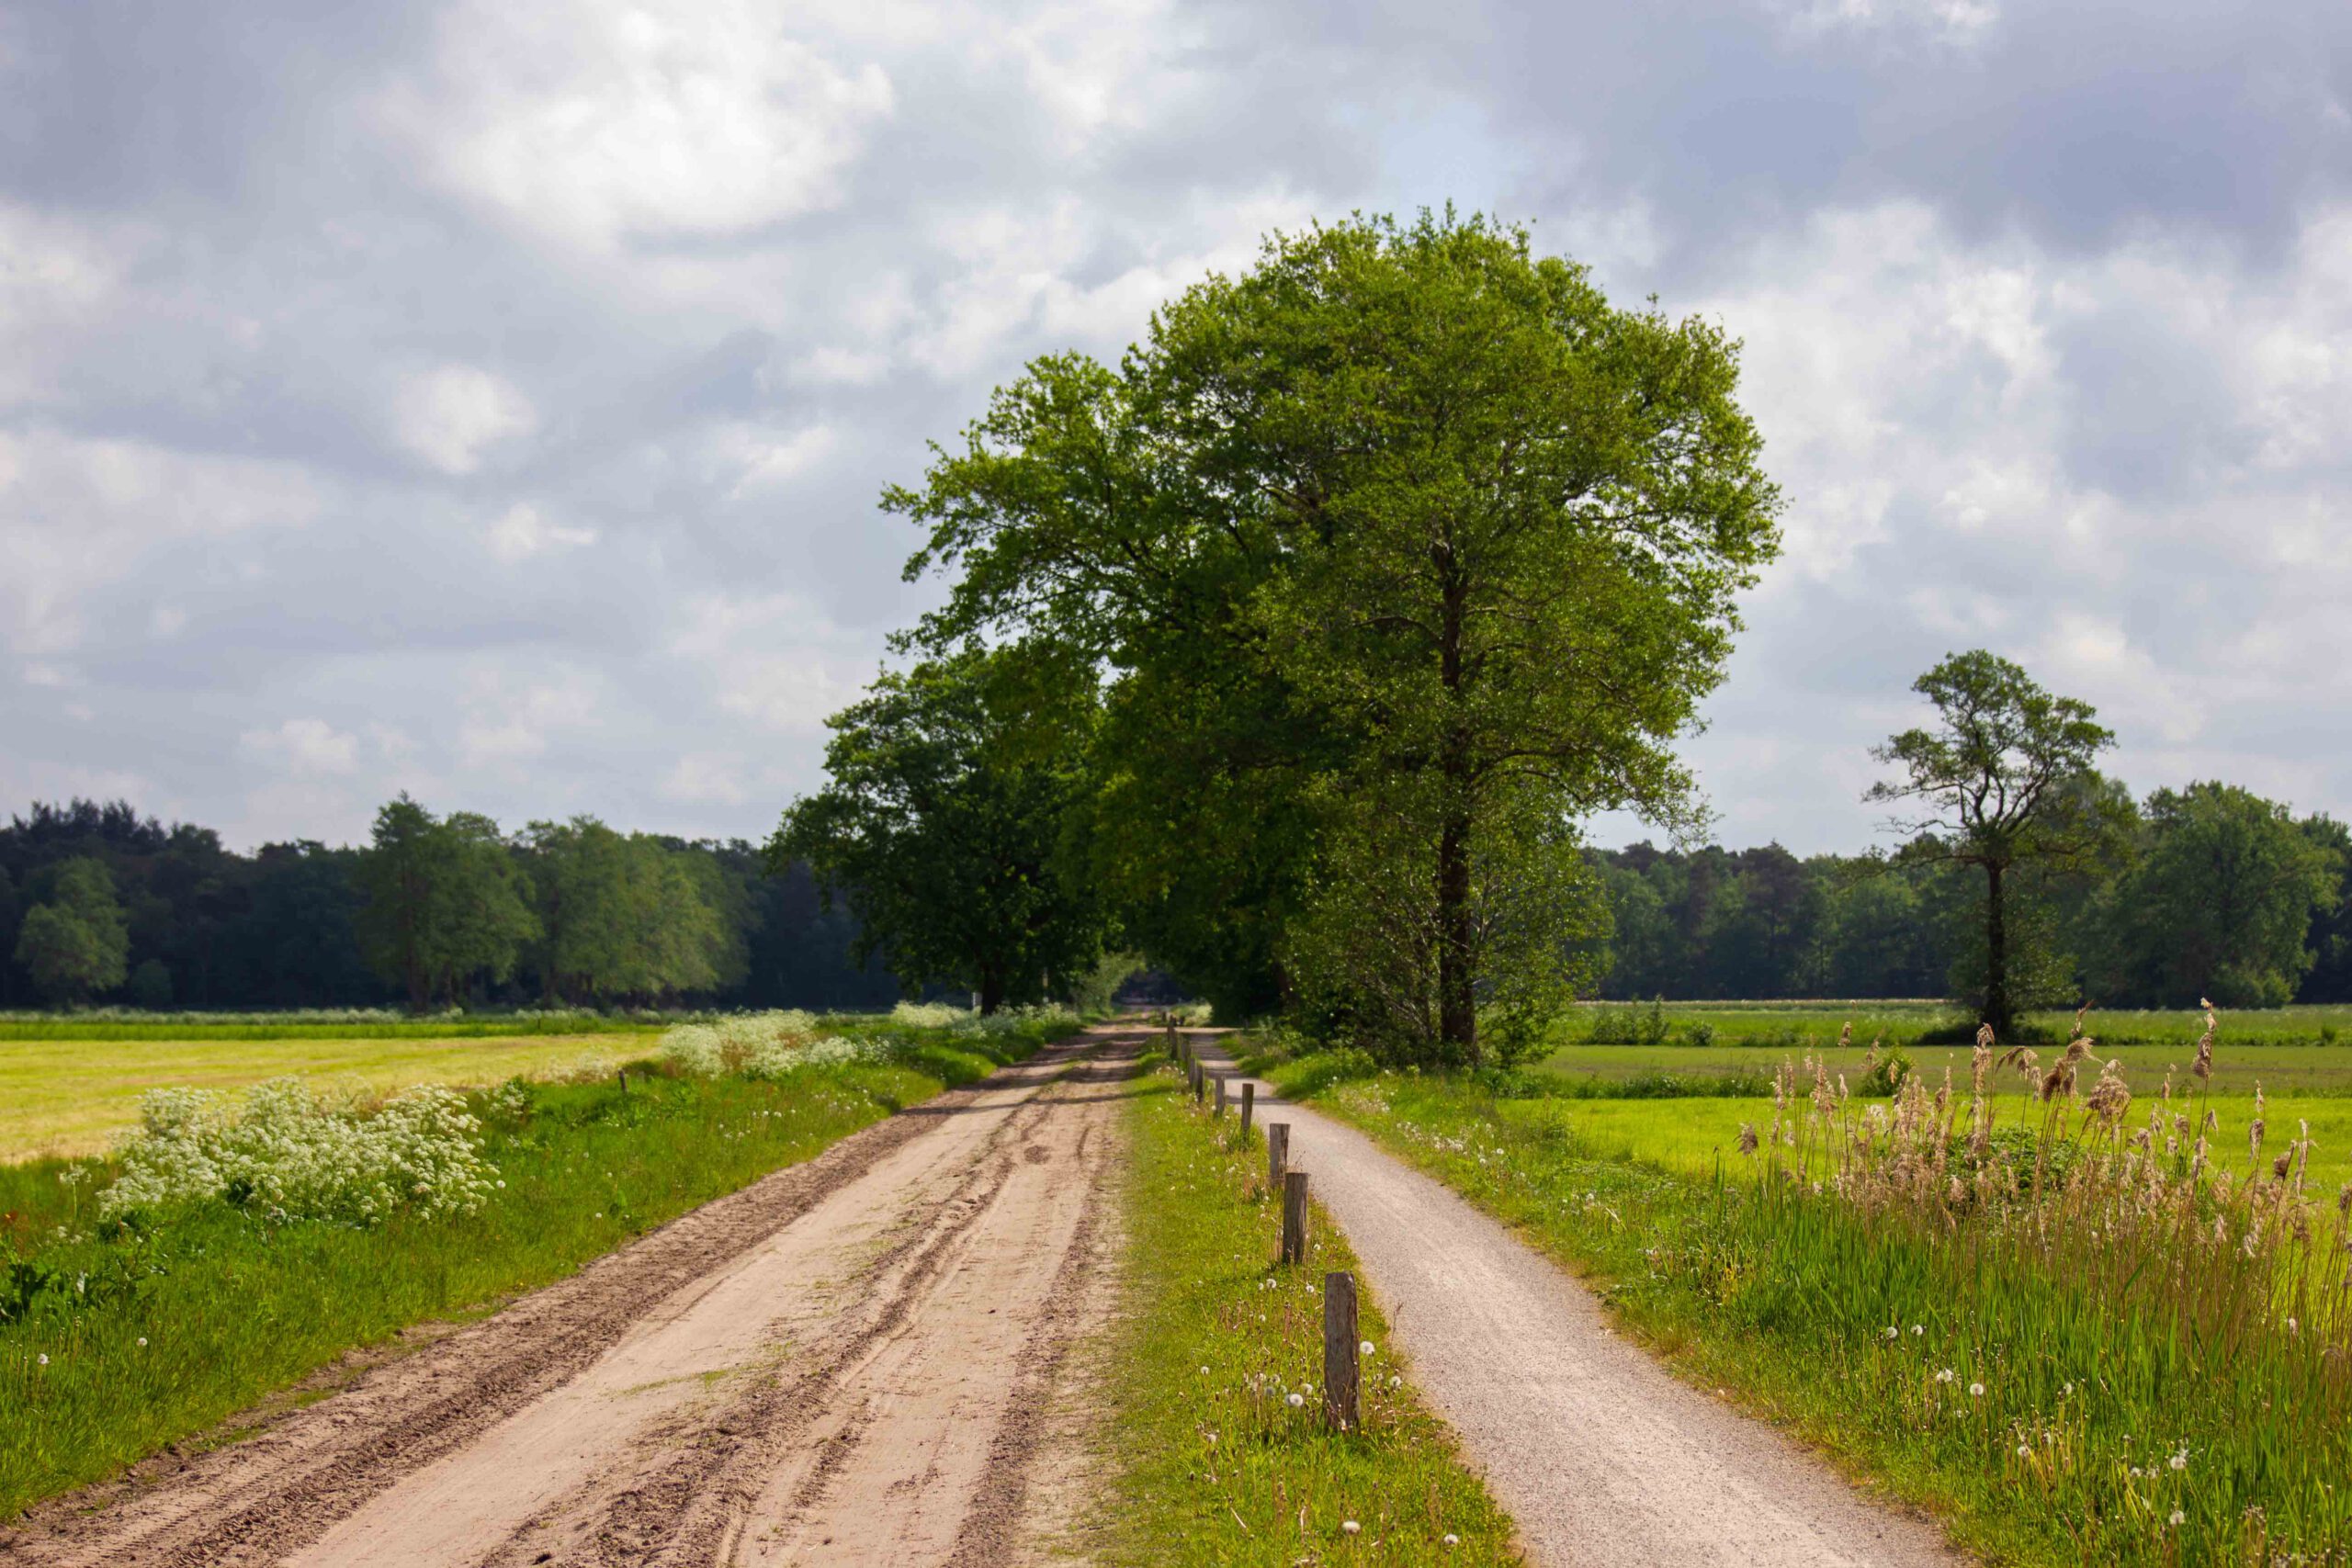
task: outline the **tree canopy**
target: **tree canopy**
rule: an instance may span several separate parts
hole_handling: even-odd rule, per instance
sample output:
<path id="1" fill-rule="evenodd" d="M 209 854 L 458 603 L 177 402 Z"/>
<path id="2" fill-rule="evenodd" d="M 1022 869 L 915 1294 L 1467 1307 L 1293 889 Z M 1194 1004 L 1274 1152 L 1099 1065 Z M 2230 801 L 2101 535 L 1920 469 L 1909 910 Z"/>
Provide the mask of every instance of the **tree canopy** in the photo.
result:
<path id="1" fill-rule="evenodd" d="M 908 985 L 952 985 L 977 992 L 983 1012 L 1065 994 L 1102 954 L 1102 923 L 1092 895 L 1059 869 L 1064 823 L 1081 783 L 1092 692 L 1059 670 L 1010 654 L 972 649 L 877 678 L 868 696 L 829 719 L 828 784 L 789 807 L 769 847 L 772 864 L 805 859 L 829 897 L 843 901 L 860 921 L 859 953 L 879 952 Z"/>
<path id="2" fill-rule="evenodd" d="M 14 954 L 46 1000 L 77 1003 L 124 984 L 130 939 L 127 922 L 104 861 L 81 856 L 56 868 L 51 897 L 23 914 Z"/>
<path id="3" fill-rule="evenodd" d="M 1406 224 L 1373 218 L 1271 238 L 1250 273 L 1199 283 L 1164 309 L 1115 371 L 1075 355 L 1036 360 L 914 487 L 885 498 L 930 531 L 908 572 L 956 569 L 950 602 L 920 629 L 934 649 L 980 634 L 1054 644 L 1108 671 L 1097 857 L 1148 938 L 1175 923 L 1153 912 L 1254 902 L 1261 919 L 1210 921 L 1200 950 L 1261 966 L 1291 994 L 1319 993 L 1334 1012 L 1432 1054 L 1476 1059 L 1480 1003 L 1505 1015 L 1553 997 L 1585 915 L 1572 823 L 1592 810 L 1629 807 L 1669 824 L 1691 820 L 1694 792 L 1671 747 L 1721 673 L 1741 591 L 1777 547 L 1778 494 L 1760 472 L 1756 430 L 1735 400 L 1737 349 L 1713 324 L 1612 308 L 1579 265 L 1533 254 L 1525 232 L 1445 212 Z"/>

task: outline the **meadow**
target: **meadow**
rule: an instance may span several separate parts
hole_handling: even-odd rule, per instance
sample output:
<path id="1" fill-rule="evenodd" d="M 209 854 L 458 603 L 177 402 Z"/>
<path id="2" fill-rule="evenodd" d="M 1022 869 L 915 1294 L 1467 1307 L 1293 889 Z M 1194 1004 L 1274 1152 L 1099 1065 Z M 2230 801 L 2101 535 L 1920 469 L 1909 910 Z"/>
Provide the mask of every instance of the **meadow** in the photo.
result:
<path id="1" fill-rule="evenodd" d="M 1075 1024 L 1068 1013 L 1004 1020 L 985 1030 L 945 1010 L 908 1009 L 896 1018 L 829 1019 L 814 1039 L 807 1015 L 784 1015 L 801 1037 L 742 1052 L 722 1030 L 676 1031 L 659 1053 L 631 1063 L 626 1085 L 601 1063 L 588 1077 L 395 1098 L 382 1108 L 313 1102 L 300 1084 L 266 1089 L 233 1118 L 232 1099 L 160 1100 L 157 1134 L 112 1156 L 0 1165 L 0 1519 L 47 1495 L 104 1476 L 319 1373 L 354 1348 L 390 1347 L 402 1329 L 429 1320 L 467 1319 L 568 1273 L 650 1229 L 953 1085 L 975 1081 Z M 424 1108 L 409 1132 L 371 1145 L 368 1129 L 408 1106 Z M 266 1111 L 269 1123 L 241 1138 L 237 1129 Z M 191 1128 L 211 1140 L 195 1159 Z M 432 1184 L 431 1201 L 403 1201 Z"/>
<path id="2" fill-rule="evenodd" d="M 1975 1024 L 1945 1001 L 1860 998 L 1753 1001 L 1599 1002 L 1580 1004 L 1563 1013 L 1549 1042 L 1556 1046 L 1617 1042 L 1640 1044 L 1815 1049 L 1835 1045 L 1842 1026 L 1851 1024 L 1853 1041 L 1866 1046 L 1874 1037 L 1906 1049 L 1942 1045 L 1967 1049 Z M 2239 1045 L 2352 1045 L 2352 1004 L 2301 1004 L 2229 1015 L 2231 1037 Z M 2200 1016 L 2193 1010 L 2093 1010 L 2092 1032 L 2114 1045 L 2191 1047 L 2201 1032 Z M 2064 1043 L 2071 1033 L 2075 1014 L 2064 1010 L 2025 1014 L 2020 1038 L 2027 1043 Z"/>
<path id="3" fill-rule="evenodd" d="M 1940 1105 L 1941 1064 L 1911 1097 L 1863 1099 L 1799 1068 L 1772 1098 L 1593 1099 L 1559 1094 L 1561 1064 L 1514 1076 L 1375 1073 L 1354 1053 L 1319 1055 L 1268 1036 L 1250 1065 L 1348 1120 L 1508 1223 L 1587 1280 L 1632 1332 L 1679 1371 L 1939 1514 L 1962 1543 L 1997 1562 L 2352 1562 L 2352 1287 L 2346 1283 L 2346 1223 L 2336 1198 L 2352 1139 L 2352 1099 L 2328 1099 L 2323 1068 L 2298 1099 L 2271 1100 L 2262 1127 L 2251 1092 L 2207 1093 L 2184 1071 L 2165 1103 L 2158 1062 L 2121 1072 L 2136 1096 L 2127 1107 L 2086 1063 L 2052 1111 L 1987 1055 L 1981 1100 L 1968 1058 Z M 2306 1054 L 2233 1018 L 2221 1022 L 2212 1074 L 2270 1075 Z M 1567 1071 L 1657 1072 L 1659 1063 L 1727 1049 L 1650 1046 L 1643 1062 L 1576 1060 Z M 2215 1124 L 2202 1158 L 2193 1135 L 2210 1111 Z"/>
<path id="4" fill-rule="evenodd" d="M 571 1072 L 588 1063 L 597 1070 L 655 1047 L 659 1034 L 639 1031 L 481 1036 L 428 1032 L 379 1035 L 215 1035 L 205 1037 L 78 1039 L 59 1037 L 53 1024 L 47 1033 L 25 1038 L 0 1037 L 0 1161 L 97 1153 L 138 1122 L 140 1098 L 150 1089 L 177 1086 L 226 1089 L 291 1075 L 326 1090 L 380 1094 L 420 1082 L 468 1086 Z"/>

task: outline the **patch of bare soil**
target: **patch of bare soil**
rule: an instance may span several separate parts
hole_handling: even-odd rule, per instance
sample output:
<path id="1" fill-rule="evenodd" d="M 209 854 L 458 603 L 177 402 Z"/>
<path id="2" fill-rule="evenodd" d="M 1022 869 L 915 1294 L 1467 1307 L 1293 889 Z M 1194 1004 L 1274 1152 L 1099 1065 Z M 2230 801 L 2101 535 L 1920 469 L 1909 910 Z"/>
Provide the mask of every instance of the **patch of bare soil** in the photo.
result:
<path id="1" fill-rule="evenodd" d="M 820 1156 L 686 1215 L 508 1309 L 360 1374 L 348 1389 L 276 1419 L 254 1438 L 49 1505 L 0 1541 L 0 1560 L 32 1564 L 945 1564 L 972 1568 L 1026 1561 L 1039 1534 L 1032 1478 L 1057 1470 L 1055 1410 L 1067 1404 L 1070 1349 L 1104 1309 L 1122 1089 L 1134 1041 L 1108 1035 L 1061 1047 L 859 1133 Z"/>

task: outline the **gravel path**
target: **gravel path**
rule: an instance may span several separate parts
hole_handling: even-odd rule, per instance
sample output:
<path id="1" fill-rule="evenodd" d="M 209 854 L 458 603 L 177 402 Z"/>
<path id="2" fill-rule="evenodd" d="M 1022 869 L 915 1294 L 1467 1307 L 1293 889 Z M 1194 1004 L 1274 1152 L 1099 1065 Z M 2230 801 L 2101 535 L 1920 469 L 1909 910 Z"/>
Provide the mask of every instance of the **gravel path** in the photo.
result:
<path id="1" fill-rule="evenodd" d="M 1781 1565 L 1953 1565 L 1969 1561 L 1945 1544 L 1937 1528 L 1860 1494 L 1820 1460 L 1778 1433 L 1679 1382 L 1645 1353 L 1607 1330 L 1607 1318 L 1589 1290 L 1442 1184 L 1413 1170 L 1353 1129 L 1309 1110 L 1279 1101 L 1259 1082 L 1261 1118 L 1289 1122 L 1292 1168 L 1308 1171 L 1313 1196 L 1344 1229 L 1381 1302 L 1422 1394 L 1447 1418 L 1498 1501 L 1516 1520 L 1532 1560 L 1546 1568 L 1668 1564 Z"/>

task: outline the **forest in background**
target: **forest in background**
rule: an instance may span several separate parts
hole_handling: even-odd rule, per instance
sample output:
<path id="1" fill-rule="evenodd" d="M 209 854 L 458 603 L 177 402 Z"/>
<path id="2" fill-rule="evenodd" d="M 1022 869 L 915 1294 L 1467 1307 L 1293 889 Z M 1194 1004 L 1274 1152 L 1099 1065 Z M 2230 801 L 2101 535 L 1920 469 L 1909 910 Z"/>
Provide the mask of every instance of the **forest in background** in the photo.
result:
<path id="1" fill-rule="evenodd" d="M 2095 864 L 2025 878 L 2014 888 L 2011 930 L 2021 1005 L 2190 1008 L 2205 996 L 2228 1008 L 2352 1001 L 2352 895 L 2341 874 L 2352 863 L 2352 831 L 2325 815 L 2294 818 L 2286 807 L 2233 785 L 2203 784 L 2154 791 L 2140 807 L 2122 802 L 2126 821 L 2109 857 Z M 1613 999 L 1749 999 L 1817 998 L 1967 998 L 1982 962 L 1983 879 L 1966 865 L 1826 854 L 1800 858 L 1776 844 L 1736 852 L 1713 846 L 1686 852 L 1641 844 L 1590 854 L 1606 892 L 1611 931 L 1600 954 L 1601 995 Z"/>
<path id="2" fill-rule="evenodd" d="M 17 1009 L 98 999 L 146 1008 L 221 1009 L 356 1007 L 416 1003 L 405 958 L 424 965 L 426 1003 L 507 1006 L 565 1004 L 862 1009 L 890 1006 L 901 991 L 885 965 L 852 957 L 858 927 L 844 912 L 826 910 L 805 865 L 770 874 L 759 848 L 741 842 L 619 834 L 587 818 L 503 835 L 487 818 L 458 813 L 422 825 L 387 807 L 412 842 L 352 848 L 296 840 L 239 853 L 210 829 L 143 818 L 130 802 L 38 804 L 0 829 L 0 1005 Z M 413 919 L 407 950 L 384 927 L 405 896 Z"/>
<path id="3" fill-rule="evenodd" d="M 858 964 L 855 917 L 825 904 L 804 862 L 770 874 L 763 849 L 748 843 L 619 833 L 588 818 L 503 835 L 488 819 L 460 813 L 431 822 L 444 840 L 419 868 L 450 928 L 437 954 L 422 941 L 424 1004 L 865 1008 L 888 1006 L 902 993 L 883 953 Z M 378 931 L 398 849 L 291 840 L 240 854 L 210 829 L 141 817 L 129 802 L 38 804 L 0 829 L 0 1007 L 101 1000 L 150 1008 L 232 1009 L 380 1006 L 419 1002 Z M 2160 792 L 2141 818 L 2141 852 L 2097 875 L 2044 878 L 2023 899 L 2036 1003 L 2182 1006 L 2222 973 L 2224 1006 L 2352 1001 L 2352 897 L 2297 904 L 2296 843 L 2338 863 L 2352 857 L 2345 827 L 2324 816 L 2295 820 L 2243 791 Z M 1801 858 L 1781 848 L 1665 850 L 1641 843 L 1587 854 L 1609 908 L 1611 935 L 1590 953 L 1608 999 L 1947 997 L 1973 954 L 1980 894 L 1964 870 L 1827 853 Z M 120 928 L 117 978 L 69 998 L 38 982 L 20 951 L 31 911 L 72 901 L 74 865 L 96 862 Z"/>

